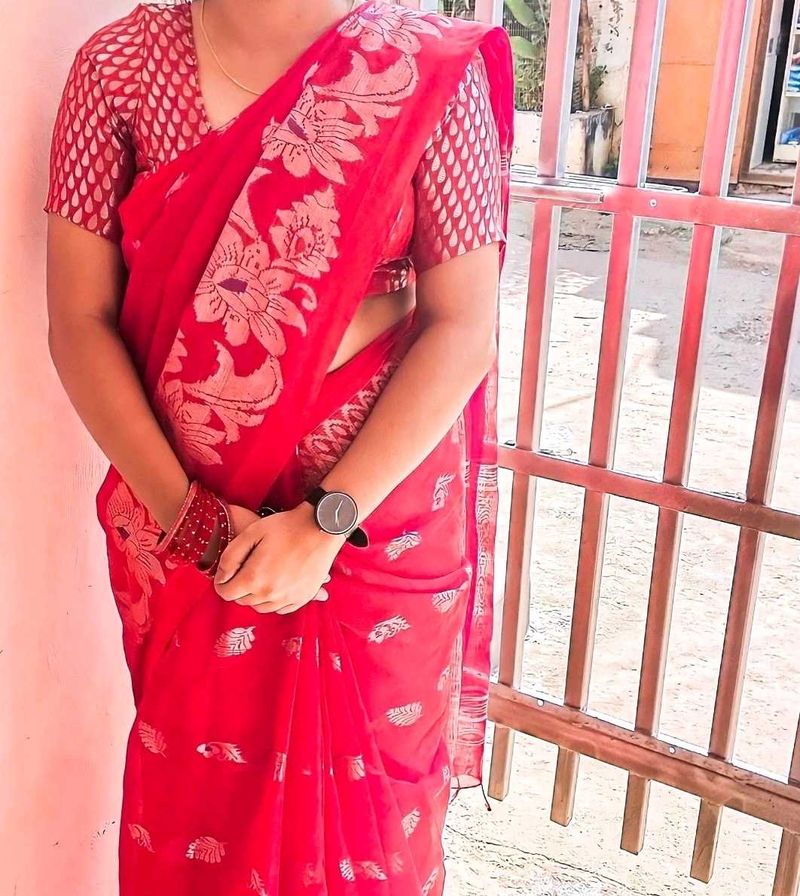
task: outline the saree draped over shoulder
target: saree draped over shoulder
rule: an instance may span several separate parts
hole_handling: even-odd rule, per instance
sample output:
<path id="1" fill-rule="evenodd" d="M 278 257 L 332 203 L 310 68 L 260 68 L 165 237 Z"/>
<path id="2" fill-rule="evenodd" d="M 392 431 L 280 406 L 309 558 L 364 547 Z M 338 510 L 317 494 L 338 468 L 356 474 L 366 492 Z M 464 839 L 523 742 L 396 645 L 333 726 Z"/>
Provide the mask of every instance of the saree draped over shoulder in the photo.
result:
<path id="1" fill-rule="evenodd" d="M 437 896 L 445 884 L 441 837 L 450 789 L 479 783 L 486 721 L 496 508 L 496 362 L 442 441 L 367 519 L 370 548 L 343 546 L 331 571 L 330 598 L 289 615 L 261 614 L 218 598 L 211 582 L 192 567 L 169 567 L 153 552 L 161 530 L 112 465 L 96 497 L 138 712 L 128 742 L 120 849 L 121 896 L 310 896 L 359 894 Z M 326 373 L 374 268 L 401 193 L 474 51 L 480 49 L 485 62 L 502 159 L 503 207 L 507 216 L 513 99 L 511 54 L 504 30 L 409 10 L 377 0 L 357 8 L 318 39 L 282 77 L 232 121 L 136 185 L 121 204 L 122 246 L 129 273 L 119 325 L 159 418 L 187 471 L 230 501 L 256 509 L 264 499 L 289 507 L 324 476 L 350 442 L 416 334 L 413 312 L 331 373 Z"/>

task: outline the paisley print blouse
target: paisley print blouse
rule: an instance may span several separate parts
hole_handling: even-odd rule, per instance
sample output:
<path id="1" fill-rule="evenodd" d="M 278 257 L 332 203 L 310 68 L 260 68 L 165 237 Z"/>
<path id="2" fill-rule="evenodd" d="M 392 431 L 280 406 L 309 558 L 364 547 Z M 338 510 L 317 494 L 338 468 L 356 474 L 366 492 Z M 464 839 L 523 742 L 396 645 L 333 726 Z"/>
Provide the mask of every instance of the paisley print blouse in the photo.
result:
<path id="1" fill-rule="evenodd" d="M 138 4 L 129 14 L 100 29 L 78 49 L 66 81 L 53 132 L 49 186 L 44 208 L 114 242 L 122 236 L 117 206 L 135 182 L 190 148 L 213 129 L 206 114 L 200 89 L 190 1 L 173 4 Z M 501 217 L 498 138 L 489 102 L 485 66 L 477 51 L 429 141 L 387 239 L 382 261 L 375 271 L 367 294 L 391 293 L 413 281 L 415 274 L 481 245 L 505 239 Z"/>

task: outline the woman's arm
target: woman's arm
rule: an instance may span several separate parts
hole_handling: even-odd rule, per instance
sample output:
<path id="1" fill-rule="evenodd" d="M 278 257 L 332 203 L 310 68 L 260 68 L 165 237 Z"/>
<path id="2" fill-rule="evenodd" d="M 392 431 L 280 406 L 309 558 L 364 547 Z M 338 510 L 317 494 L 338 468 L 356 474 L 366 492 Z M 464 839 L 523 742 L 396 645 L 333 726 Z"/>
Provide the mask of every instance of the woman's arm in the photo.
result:
<path id="1" fill-rule="evenodd" d="M 493 362 L 496 342 L 495 329 L 499 257 L 498 244 L 491 242 L 423 272 L 417 282 L 417 313 L 420 324 L 419 334 L 402 359 L 349 447 L 321 483 L 326 489 L 340 489 L 354 496 L 363 520 L 431 452 L 448 431 Z M 317 591 L 345 539 L 318 530 L 310 503 L 302 502 L 295 508 L 253 523 L 224 551 L 216 577 L 217 591 L 223 598 L 253 607 L 260 612 L 291 613 L 309 600 Z"/>
<path id="2" fill-rule="evenodd" d="M 174 519 L 188 489 L 188 478 L 152 411 L 134 365 L 117 331 L 117 321 L 125 275 L 118 245 L 52 213 L 48 217 L 47 284 L 50 354 L 69 398 L 94 439 L 162 528 L 167 529 Z"/>
<path id="3" fill-rule="evenodd" d="M 416 316 L 420 323 L 419 334 L 394 372 L 349 448 L 320 484 L 327 490 L 343 490 L 352 495 L 358 504 L 362 519 L 370 514 L 395 486 L 416 468 L 446 434 L 489 369 L 495 354 L 496 293 L 499 274 L 498 244 L 493 242 L 423 272 L 418 278 Z"/>

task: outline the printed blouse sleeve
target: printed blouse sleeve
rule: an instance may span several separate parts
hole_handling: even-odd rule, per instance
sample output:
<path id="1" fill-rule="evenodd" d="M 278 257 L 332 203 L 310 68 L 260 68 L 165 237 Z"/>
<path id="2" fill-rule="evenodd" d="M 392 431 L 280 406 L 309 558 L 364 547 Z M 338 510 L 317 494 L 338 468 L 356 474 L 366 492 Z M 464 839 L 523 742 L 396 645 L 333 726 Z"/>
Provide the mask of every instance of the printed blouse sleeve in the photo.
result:
<path id="1" fill-rule="evenodd" d="M 104 91 L 94 62 L 82 47 L 76 55 L 64 86 L 53 129 L 50 153 L 49 185 L 44 210 L 61 216 L 92 232 L 111 240 L 119 241 L 121 230 L 117 210 L 120 202 L 130 187 L 135 169 L 135 160 L 126 125 L 114 111 Z"/>
<path id="2" fill-rule="evenodd" d="M 502 218 L 501 169 L 499 138 L 490 102 L 488 81 L 482 56 L 479 50 L 467 67 L 457 92 L 428 143 L 414 177 L 415 219 L 411 247 L 411 255 L 415 270 L 419 272 L 483 245 L 506 239 Z"/>

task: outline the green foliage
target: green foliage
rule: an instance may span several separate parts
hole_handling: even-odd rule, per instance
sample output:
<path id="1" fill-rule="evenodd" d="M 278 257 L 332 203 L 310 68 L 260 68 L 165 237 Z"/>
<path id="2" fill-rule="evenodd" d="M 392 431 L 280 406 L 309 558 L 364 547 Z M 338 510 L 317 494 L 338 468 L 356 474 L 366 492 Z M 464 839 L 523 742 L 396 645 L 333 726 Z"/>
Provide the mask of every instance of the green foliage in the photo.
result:
<path id="1" fill-rule="evenodd" d="M 516 90 L 516 109 L 541 111 L 542 106 L 550 5 L 550 0 L 504 0 L 504 25 L 509 34 L 515 58 Z M 594 109 L 598 104 L 597 97 L 606 73 L 606 67 L 591 65 L 589 75 L 589 86 L 590 104 Z M 576 81 L 573 93 L 572 112 L 581 108 L 581 93 L 579 77 L 579 66 L 576 65 Z M 578 41 L 578 59 L 582 42 Z M 453 4 L 460 0 L 448 0 Z"/>
<path id="2" fill-rule="evenodd" d="M 452 17 L 468 19 L 474 19 L 474 0 L 439 0 L 439 12 Z"/>
<path id="3" fill-rule="evenodd" d="M 540 111 L 542 106 L 546 50 L 549 18 L 549 0 L 505 0 L 504 17 L 504 24 L 510 36 L 515 62 L 516 90 L 515 102 L 518 109 Z"/>

